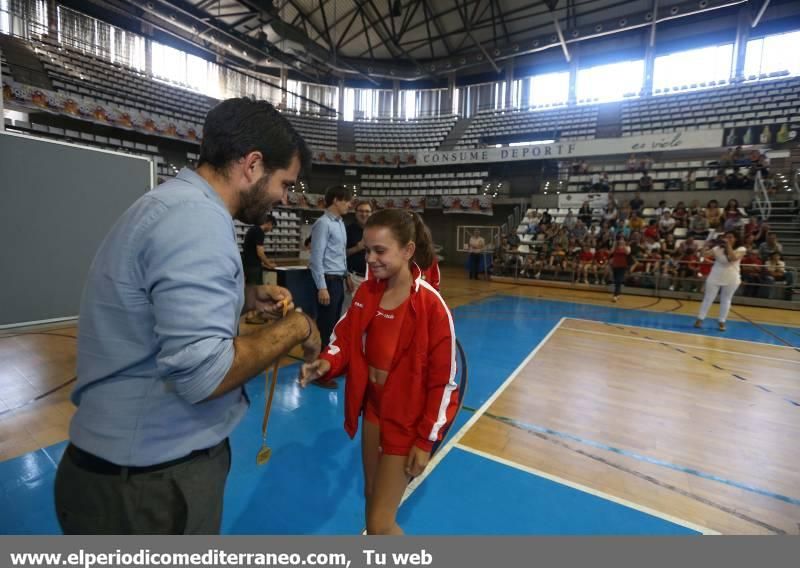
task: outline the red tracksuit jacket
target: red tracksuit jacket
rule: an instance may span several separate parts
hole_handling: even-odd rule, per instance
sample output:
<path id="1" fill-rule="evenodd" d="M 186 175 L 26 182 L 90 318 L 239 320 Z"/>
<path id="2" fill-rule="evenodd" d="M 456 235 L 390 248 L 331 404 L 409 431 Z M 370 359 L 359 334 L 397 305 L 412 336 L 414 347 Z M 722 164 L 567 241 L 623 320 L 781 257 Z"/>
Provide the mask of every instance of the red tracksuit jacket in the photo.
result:
<path id="1" fill-rule="evenodd" d="M 452 421 L 457 410 L 456 355 L 455 333 L 451 314 L 440 294 L 427 282 L 422 279 L 420 269 L 414 265 L 410 303 L 402 325 L 399 340 L 383 390 L 380 414 L 381 440 L 391 440 L 393 445 L 399 440 L 404 440 L 426 451 L 431 451 L 433 444 L 440 439 L 445 425 Z M 330 344 L 321 357 L 330 362 L 331 368 L 323 380 L 347 374 L 345 393 L 345 430 L 352 439 L 358 430 L 358 420 L 363 408 L 368 380 L 368 365 L 364 351 L 366 331 L 378 308 L 386 286 L 386 280 L 371 279 L 362 283 L 356 293 L 350 308 L 334 328 Z"/>

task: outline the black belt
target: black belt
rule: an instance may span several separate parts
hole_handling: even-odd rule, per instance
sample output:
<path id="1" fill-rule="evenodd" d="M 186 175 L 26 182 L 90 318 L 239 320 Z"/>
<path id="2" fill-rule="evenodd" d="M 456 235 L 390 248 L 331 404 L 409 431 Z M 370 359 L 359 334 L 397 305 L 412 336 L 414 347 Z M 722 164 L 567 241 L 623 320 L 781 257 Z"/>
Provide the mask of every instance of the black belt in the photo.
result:
<path id="1" fill-rule="evenodd" d="M 346 275 L 338 274 L 327 274 L 327 272 L 324 276 L 326 280 L 344 280 L 346 277 Z"/>
<path id="2" fill-rule="evenodd" d="M 70 443 L 66 448 L 65 452 L 76 466 L 92 473 L 104 475 L 120 475 L 124 473 L 131 475 L 150 473 L 160 471 L 189 461 L 203 455 L 209 455 L 220 446 L 229 444 L 227 438 L 218 444 L 212 447 L 200 450 L 196 450 L 185 456 L 165 462 L 148 466 L 120 466 L 83 450 Z"/>

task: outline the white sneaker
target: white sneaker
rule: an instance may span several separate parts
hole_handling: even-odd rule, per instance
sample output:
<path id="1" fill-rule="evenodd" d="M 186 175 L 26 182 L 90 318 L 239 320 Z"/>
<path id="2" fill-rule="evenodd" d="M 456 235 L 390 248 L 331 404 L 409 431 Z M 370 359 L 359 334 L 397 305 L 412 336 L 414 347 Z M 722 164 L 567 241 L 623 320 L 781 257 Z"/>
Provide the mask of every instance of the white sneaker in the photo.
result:
<path id="1" fill-rule="evenodd" d="M 613 296 L 612 298 L 612 302 L 617 303 L 618 299 L 618 296 Z"/>

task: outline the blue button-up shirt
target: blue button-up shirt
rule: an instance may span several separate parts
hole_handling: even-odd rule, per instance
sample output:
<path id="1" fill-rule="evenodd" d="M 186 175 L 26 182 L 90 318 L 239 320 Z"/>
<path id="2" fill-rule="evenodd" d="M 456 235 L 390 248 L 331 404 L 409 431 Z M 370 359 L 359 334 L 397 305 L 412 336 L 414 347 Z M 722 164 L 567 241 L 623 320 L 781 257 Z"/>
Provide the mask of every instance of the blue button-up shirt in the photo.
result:
<path id="1" fill-rule="evenodd" d="M 246 413 L 248 402 L 243 389 L 237 389 L 213 400 L 204 401 L 216 389 L 232 365 L 239 317 L 244 302 L 242 269 L 232 218 L 217 193 L 197 173 L 184 168 L 176 177 L 138 199 L 115 224 L 100 246 L 90 269 L 81 302 L 78 340 L 77 383 L 71 398 L 78 407 L 70 426 L 70 440 L 82 449 L 119 465 L 144 466 L 176 459 L 198 449 L 210 447 L 225 439 Z"/>
<path id="2" fill-rule="evenodd" d="M 326 211 L 324 215 L 317 220 L 312 227 L 311 244 L 310 267 L 316 287 L 319 289 L 328 288 L 323 275 L 328 274 L 344 275 L 347 273 L 346 256 L 346 229 L 342 219 Z"/>

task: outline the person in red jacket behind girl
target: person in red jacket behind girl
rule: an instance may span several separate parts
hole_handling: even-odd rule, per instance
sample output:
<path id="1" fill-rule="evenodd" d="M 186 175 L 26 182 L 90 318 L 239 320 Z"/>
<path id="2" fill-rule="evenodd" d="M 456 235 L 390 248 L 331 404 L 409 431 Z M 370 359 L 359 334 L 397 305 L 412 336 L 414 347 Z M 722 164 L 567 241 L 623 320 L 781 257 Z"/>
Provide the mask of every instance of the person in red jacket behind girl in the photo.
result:
<path id="1" fill-rule="evenodd" d="M 365 225 L 364 239 L 370 278 L 359 287 L 347 312 L 336 325 L 329 346 L 318 360 L 303 365 L 300 381 L 302 387 L 317 379 L 325 381 L 346 373 L 345 408 L 345 429 L 352 439 L 358 428 L 358 416 L 362 415 L 362 451 L 366 504 L 366 525 L 368 534 L 404 534 L 396 522 L 396 513 L 410 478 L 420 475 L 428 464 L 433 444 L 439 440 L 457 411 L 456 340 L 451 313 L 442 298 L 432 285 L 423 279 L 421 267 L 430 267 L 434 254 L 429 230 L 414 212 L 384 209 L 372 215 Z"/>

